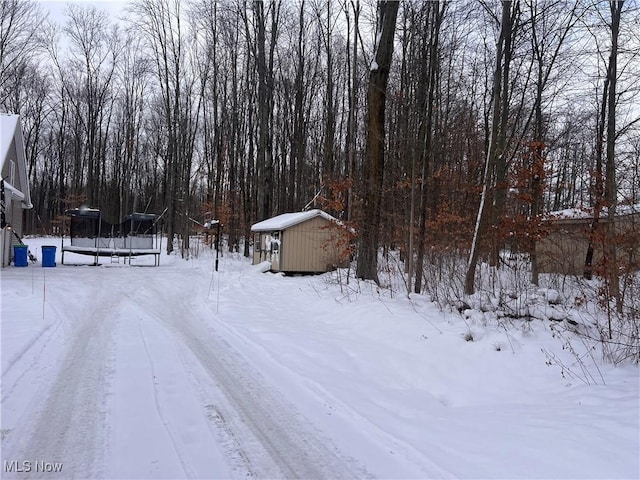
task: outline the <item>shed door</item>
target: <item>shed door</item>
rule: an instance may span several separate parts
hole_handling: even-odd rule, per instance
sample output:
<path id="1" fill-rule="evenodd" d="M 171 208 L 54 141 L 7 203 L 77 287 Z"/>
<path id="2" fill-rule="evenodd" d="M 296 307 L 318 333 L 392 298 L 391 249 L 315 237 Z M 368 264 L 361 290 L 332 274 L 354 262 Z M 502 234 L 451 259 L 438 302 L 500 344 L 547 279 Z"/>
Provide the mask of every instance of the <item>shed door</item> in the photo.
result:
<path id="1" fill-rule="evenodd" d="M 281 232 L 276 231 L 271 233 L 269 241 L 270 247 L 270 259 L 272 266 L 273 271 L 280 271 L 280 262 L 281 240 Z"/>

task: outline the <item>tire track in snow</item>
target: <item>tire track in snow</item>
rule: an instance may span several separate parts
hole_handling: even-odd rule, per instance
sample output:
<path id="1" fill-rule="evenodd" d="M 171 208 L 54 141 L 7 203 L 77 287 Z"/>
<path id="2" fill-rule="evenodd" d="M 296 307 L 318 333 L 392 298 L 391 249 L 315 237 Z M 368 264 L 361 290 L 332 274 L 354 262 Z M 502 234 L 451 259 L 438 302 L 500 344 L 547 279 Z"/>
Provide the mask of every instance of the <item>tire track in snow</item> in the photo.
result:
<path id="1" fill-rule="evenodd" d="M 154 402 L 156 411 L 172 444 L 172 446 L 180 462 L 186 478 L 195 478 L 194 473 L 185 460 L 186 456 L 176 439 L 169 422 L 163 412 L 159 399 L 159 394 L 158 390 L 156 372 L 153 359 L 151 355 L 145 336 L 141 320 L 139 323 L 139 329 L 142 342 L 144 346 L 145 352 L 148 359 L 152 376 L 151 380 L 153 384 Z"/>
<path id="2" fill-rule="evenodd" d="M 41 358 L 45 351 L 48 343 L 52 340 L 62 323 L 60 319 L 57 323 L 51 323 L 45 327 L 28 342 L 23 349 L 19 352 L 9 361 L 7 366 L 1 374 L 2 382 L 2 404 L 11 398 L 13 392 L 36 366 L 39 365 Z M 20 364 L 20 361 L 24 359 L 28 353 L 35 349 L 39 344 L 40 348 L 35 352 L 30 361 L 28 366 L 12 378 L 13 370 L 15 366 Z"/>
<path id="3" fill-rule="evenodd" d="M 119 322 L 114 334 L 117 341 L 116 373 L 112 385 L 114 394 L 109 403 L 108 418 L 110 427 L 111 464 L 104 466 L 108 478 L 247 478 L 247 469 L 235 463 L 231 469 L 227 447 L 220 441 L 223 437 L 211 422 L 201 404 L 198 392 L 190 378 L 191 373 L 183 358 L 184 344 L 139 301 L 139 291 L 126 301 L 126 321 Z M 159 297 L 155 303 L 163 301 Z"/>
<path id="4" fill-rule="evenodd" d="M 426 478 L 455 478 L 454 473 L 433 461 L 415 446 L 399 438 L 383 428 L 371 418 L 363 414 L 335 395 L 319 382 L 309 377 L 302 375 L 285 363 L 279 363 L 280 367 L 288 370 L 293 377 L 297 379 L 298 384 L 304 385 L 304 389 L 313 392 L 313 396 L 321 400 L 324 405 L 337 415 L 344 417 L 344 424 L 358 425 L 363 430 L 370 433 L 367 440 L 377 437 L 380 445 L 385 445 L 386 450 L 380 453 L 396 455 L 392 452 L 402 452 L 405 458 L 424 471 Z M 266 348 L 254 340 L 223 324 L 220 328 L 224 329 L 226 333 L 237 339 L 241 342 L 249 345 L 257 351 L 267 352 Z"/>
<path id="5" fill-rule="evenodd" d="M 194 368 L 198 368 L 199 364 L 197 358 L 193 358 L 193 355 L 186 346 L 175 341 L 174 340 L 182 366 L 192 387 L 197 393 L 201 403 L 204 407 L 204 413 L 207 420 L 207 426 L 211 435 L 224 450 L 231 470 L 235 474 L 233 478 L 257 478 L 251 467 L 251 463 L 244 452 L 224 418 L 223 414 L 219 410 L 215 403 L 212 403 L 212 396 L 210 392 L 201 380 L 201 375 L 194 373 Z M 185 358 L 191 353 L 190 359 Z"/>
<path id="6" fill-rule="evenodd" d="M 279 395 L 277 391 L 267 386 L 258 371 L 250 365 L 235 351 L 231 345 L 204 324 L 187 296 L 194 295 L 193 289 L 185 288 L 189 295 L 178 295 L 179 301 L 169 311 L 161 309 L 153 299 L 164 294 L 151 284 L 147 295 L 138 297 L 147 299 L 148 304 L 143 307 L 173 331 L 198 361 L 208 378 L 202 379 L 202 383 L 213 384 L 226 400 L 220 404 L 206 407 L 215 410 L 219 419 L 242 447 L 244 456 L 248 458 L 252 469 L 258 477 L 299 478 L 352 478 L 369 476 L 364 469 L 357 467 L 352 460 L 344 459 L 338 450 L 300 415 L 294 406 Z M 193 285 L 193 279 L 189 282 L 176 282 L 172 285 L 180 284 Z"/>
<path id="7" fill-rule="evenodd" d="M 43 370 L 48 369 L 55 359 L 49 358 L 45 358 L 47 353 L 47 346 L 59 336 L 60 327 L 63 326 L 62 331 L 64 333 L 64 319 L 65 315 L 61 313 L 55 304 L 42 298 L 48 308 L 46 318 L 50 317 L 52 311 L 56 320 L 50 321 L 28 340 L 21 350 L 17 352 L 9 359 L 0 376 L 2 380 L 2 404 L 13 400 L 12 395 L 15 390 L 19 390 L 25 380 L 34 380 L 30 378 L 38 366 L 38 374 L 41 375 Z M 19 372 L 15 371 L 17 366 L 23 367 Z M 29 362 L 25 369 L 23 364 L 26 360 Z M 43 309 L 43 320 L 45 313 Z"/>
<path id="8" fill-rule="evenodd" d="M 62 471 L 57 473 L 37 471 L 33 468 L 31 472 L 19 474 L 19 478 L 86 478 L 100 476 L 106 429 L 104 404 L 109 374 L 109 345 L 113 319 L 111 313 L 116 306 L 109 302 L 118 296 L 110 292 L 104 292 L 99 286 L 93 290 L 98 293 L 89 307 L 80 311 L 69 330 L 73 334 L 64 350 L 55 379 L 35 410 L 33 420 L 18 431 L 12 431 L 6 450 L 3 454 L 4 460 L 62 463 Z M 12 478 L 6 472 L 4 478 Z"/>
<path id="9" fill-rule="evenodd" d="M 371 441 L 371 452 L 379 452 L 378 463 L 384 462 L 385 455 L 390 455 L 390 463 L 397 461 L 392 456 L 401 456 L 407 459 L 409 464 L 415 466 L 415 470 L 409 475 L 424 475 L 429 478 L 454 478 L 455 474 L 432 460 L 413 445 L 406 442 L 386 430 L 372 418 L 363 415 L 347 403 L 340 400 L 340 396 L 330 392 L 312 378 L 307 378 L 289 365 L 277 362 L 280 368 L 287 369 L 299 379 L 295 383 L 304 385 L 301 390 L 313 392 L 312 397 L 323 399 L 326 406 L 337 409 L 336 416 L 342 418 L 342 425 L 333 431 L 345 428 L 360 428 L 368 434 L 361 439 L 365 442 Z M 304 318 L 312 310 L 306 301 L 286 303 L 286 307 L 281 303 L 270 302 L 270 298 L 278 294 L 274 291 L 283 289 L 283 282 L 269 281 L 275 279 L 268 275 L 256 277 L 256 282 L 228 282 L 224 292 L 240 296 L 239 303 L 243 312 L 247 311 L 250 316 L 264 315 L 264 304 L 269 305 L 269 314 L 274 316 L 285 315 L 292 310 L 299 316 Z M 242 334 L 230 325 L 216 322 L 215 329 L 222 332 L 216 336 L 227 338 L 235 345 L 239 343 L 249 345 L 252 350 L 261 351 L 270 356 L 265 347 L 248 336 Z M 363 468 L 358 472 L 355 464 L 351 469 L 359 476 L 366 477 L 371 475 Z M 319 297 L 321 295 L 310 282 L 310 286 Z M 352 451 L 342 442 L 343 451 Z M 245 299 L 242 292 L 251 292 Z M 297 300 L 295 294 L 291 300 Z M 189 298 L 185 294 L 182 298 Z"/>
<path id="10" fill-rule="evenodd" d="M 131 311 L 141 310 L 146 323 L 141 327 L 134 324 L 133 335 L 138 330 L 146 345 L 136 342 L 143 360 L 145 354 L 158 375 L 168 374 L 170 380 L 182 374 L 198 395 L 184 391 L 201 409 L 198 413 L 207 429 L 227 453 L 234 477 L 283 478 L 353 478 L 368 476 L 350 460 L 344 459 L 328 439 L 306 422 L 291 403 L 281 397 L 277 389 L 267 384 L 258 371 L 204 321 L 205 313 L 195 308 L 192 302 L 198 294 L 197 278 L 190 272 L 177 272 L 157 282 L 147 270 L 127 269 L 99 270 L 90 288 L 81 284 L 83 277 L 68 276 L 59 288 L 82 293 L 79 297 L 63 293 L 56 302 L 59 312 L 65 312 L 61 339 L 66 341 L 55 364 L 55 378 L 42 380 L 43 397 L 34 399 L 28 410 L 32 417 L 19 431 L 11 431 L 3 443 L 3 458 L 10 460 L 36 460 L 65 463 L 59 475 L 33 472 L 29 475 L 13 473 L 21 478 L 86 478 L 103 476 L 113 425 L 107 425 L 110 413 L 106 407 L 113 382 L 123 374 L 115 371 L 114 339 L 121 340 L 118 335 L 112 336 L 124 324 L 117 317 L 132 319 Z M 162 384 L 155 388 L 156 408 L 181 463 L 193 464 L 193 469 L 183 468 L 185 476 L 191 476 L 198 467 L 200 476 L 204 462 L 197 459 L 203 453 L 185 437 L 189 432 L 177 411 L 171 411 L 174 392 Z M 179 355 L 183 368 L 169 368 L 162 361 L 162 339 L 170 339 Z M 163 329 L 158 337 L 149 337 L 156 323 Z M 136 295 L 129 295 L 132 285 L 136 285 Z M 151 391 L 148 404 L 152 409 L 153 395 Z M 176 471 L 180 472 L 180 464 L 176 462 Z"/>
<path id="11" fill-rule="evenodd" d="M 23 348 L 10 359 L 8 360 L 7 365 L 3 370 L 1 374 L 4 383 L 6 377 L 17 363 L 37 344 L 42 342 L 38 342 L 43 338 L 45 339 L 44 344 L 53 335 L 60 325 L 62 321 L 58 321 L 57 323 L 52 322 L 43 328 L 28 341 Z M 37 363 L 37 360 L 43 348 L 42 345 L 40 351 L 36 356 L 35 360 L 31 364 Z M 50 334 L 45 336 L 55 325 L 55 329 Z"/>

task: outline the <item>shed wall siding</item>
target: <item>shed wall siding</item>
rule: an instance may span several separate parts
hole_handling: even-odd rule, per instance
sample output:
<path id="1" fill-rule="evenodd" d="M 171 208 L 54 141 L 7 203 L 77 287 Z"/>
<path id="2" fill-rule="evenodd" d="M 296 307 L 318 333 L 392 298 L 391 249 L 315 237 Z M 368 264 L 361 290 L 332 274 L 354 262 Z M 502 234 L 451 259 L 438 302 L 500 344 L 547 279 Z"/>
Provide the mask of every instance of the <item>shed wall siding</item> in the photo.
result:
<path id="1" fill-rule="evenodd" d="M 327 263 L 327 257 L 326 253 L 322 248 L 328 237 L 326 232 L 329 222 L 319 217 L 316 217 L 307 221 L 291 227 L 283 232 L 281 256 L 282 254 L 281 270 L 292 272 L 321 272 L 326 271 Z"/>
<path id="2" fill-rule="evenodd" d="M 338 227 L 333 223 L 321 217 L 316 217 L 307 221 L 291 227 L 283 232 L 280 270 L 287 272 L 324 272 L 332 270 L 338 265 L 342 263 L 336 236 L 341 234 L 341 227 Z"/>
<path id="3" fill-rule="evenodd" d="M 558 273 L 568 275 L 582 275 L 584 270 L 584 264 L 588 247 L 589 231 L 589 219 L 582 221 L 555 221 L 549 224 L 549 234 L 535 245 L 541 273 Z M 616 220 L 616 229 L 619 243 L 616 253 L 620 264 L 636 269 L 640 266 L 638 262 L 640 258 L 640 215 L 627 215 Z M 604 247 L 604 230 L 606 226 L 606 220 L 600 220 L 599 231 L 594 242 L 594 256 L 592 264 L 596 269 L 602 264 Z"/>
<path id="4" fill-rule="evenodd" d="M 538 242 L 536 246 L 539 265 L 539 271 L 542 273 L 559 273 L 567 275 L 578 275 L 582 274 L 588 246 L 588 226 L 581 223 L 577 224 L 567 224 L 555 227 L 553 229 L 548 236 Z"/>

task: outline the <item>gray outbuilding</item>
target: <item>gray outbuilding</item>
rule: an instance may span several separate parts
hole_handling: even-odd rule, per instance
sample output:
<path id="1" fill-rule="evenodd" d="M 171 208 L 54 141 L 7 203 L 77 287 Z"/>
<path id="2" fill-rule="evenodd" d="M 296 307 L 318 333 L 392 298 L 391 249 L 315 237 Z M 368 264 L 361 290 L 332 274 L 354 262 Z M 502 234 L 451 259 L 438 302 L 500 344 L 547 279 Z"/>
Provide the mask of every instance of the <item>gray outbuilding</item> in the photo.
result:
<path id="1" fill-rule="evenodd" d="M 540 273 L 556 273 L 579 276 L 583 275 L 586 256 L 590 238 L 592 238 L 594 251 L 592 263 L 596 272 L 604 268 L 605 232 L 609 219 L 605 209 L 600 215 L 597 233 L 592 236 L 591 230 L 594 217 L 592 209 L 568 209 L 548 214 L 543 223 L 545 234 L 536 244 L 536 251 Z M 640 267 L 640 204 L 618 206 L 616 220 L 616 255 L 619 266 L 628 271 L 637 271 Z"/>

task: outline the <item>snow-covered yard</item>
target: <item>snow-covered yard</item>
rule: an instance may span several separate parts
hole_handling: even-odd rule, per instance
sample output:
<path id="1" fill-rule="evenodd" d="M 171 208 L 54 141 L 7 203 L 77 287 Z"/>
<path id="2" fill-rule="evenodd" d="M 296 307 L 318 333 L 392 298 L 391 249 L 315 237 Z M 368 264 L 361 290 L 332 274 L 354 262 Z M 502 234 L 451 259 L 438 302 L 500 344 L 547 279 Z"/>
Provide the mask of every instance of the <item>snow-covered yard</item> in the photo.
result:
<path id="1" fill-rule="evenodd" d="M 163 254 L 160 267 L 136 267 L 154 259 L 138 258 L 132 266 L 103 259 L 104 266 L 8 267 L 1 272 L 2 339 L 1 417 L 3 478 L 615 478 L 640 478 L 640 405 L 638 367 L 614 367 L 599 362 L 583 365 L 606 383 L 583 383 L 575 356 L 553 332 L 553 321 L 512 322 L 505 328 L 442 312 L 423 298 L 389 294 L 362 282 L 339 286 L 333 275 L 287 277 L 263 272 L 241 257 L 222 256 L 219 272 L 213 272 L 214 253 L 206 250 L 188 261 Z M 58 239 L 28 238 L 31 251 L 41 258 L 41 245 L 60 244 Z M 91 257 L 65 255 L 65 262 L 91 263 Z"/>

